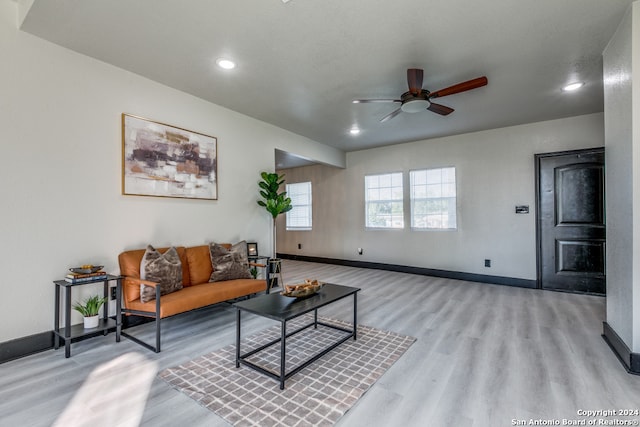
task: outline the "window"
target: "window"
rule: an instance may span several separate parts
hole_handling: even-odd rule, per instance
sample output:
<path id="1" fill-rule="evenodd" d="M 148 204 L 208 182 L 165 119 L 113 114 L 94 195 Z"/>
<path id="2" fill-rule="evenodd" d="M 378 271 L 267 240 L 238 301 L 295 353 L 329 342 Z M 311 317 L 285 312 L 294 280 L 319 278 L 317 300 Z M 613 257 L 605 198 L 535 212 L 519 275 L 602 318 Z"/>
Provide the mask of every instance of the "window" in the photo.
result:
<path id="1" fill-rule="evenodd" d="M 301 182 L 303 183 L 286 184 L 286 188 L 287 196 L 291 199 L 292 209 L 286 213 L 286 230 L 312 230 L 312 197 L 311 182 Z"/>
<path id="2" fill-rule="evenodd" d="M 442 168 L 410 171 L 411 222 L 412 229 L 457 229 L 456 210 L 456 182 L 455 167 Z"/>
<path id="3" fill-rule="evenodd" d="M 390 174 L 371 175 L 365 176 L 365 198 L 366 220 L 366 227 L 371 228 L 404 228 L 403 200 L 403 180 L 402 173 L 388 173 Z"/>

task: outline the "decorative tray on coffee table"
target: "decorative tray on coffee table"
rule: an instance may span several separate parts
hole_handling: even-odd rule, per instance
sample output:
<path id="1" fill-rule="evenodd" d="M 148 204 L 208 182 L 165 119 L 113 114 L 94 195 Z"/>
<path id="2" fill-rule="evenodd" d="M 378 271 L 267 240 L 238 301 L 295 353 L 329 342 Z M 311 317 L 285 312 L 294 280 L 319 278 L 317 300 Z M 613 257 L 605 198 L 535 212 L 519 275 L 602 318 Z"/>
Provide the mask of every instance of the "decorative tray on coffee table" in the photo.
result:
<path id="1" fill-rule="evenodd" d="M 316 280 L 305 279 L 305 283 L 290 285 L 284 285 L 284 289 L 280 294 L 287 297 L 291 297 L 298 298 L 305 297 L 313 295 L 319 291 L 322 287 L 323 283 Z"/>

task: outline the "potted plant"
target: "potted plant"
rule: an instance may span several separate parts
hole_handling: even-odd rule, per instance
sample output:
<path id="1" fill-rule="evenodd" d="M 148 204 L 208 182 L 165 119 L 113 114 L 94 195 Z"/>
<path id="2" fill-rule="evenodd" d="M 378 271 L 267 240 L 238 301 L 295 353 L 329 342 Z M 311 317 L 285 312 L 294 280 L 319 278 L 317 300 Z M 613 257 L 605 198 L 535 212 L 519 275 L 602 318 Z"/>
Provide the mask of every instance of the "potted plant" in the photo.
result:
<path id="1" fill-rule="evenodd" d="M 263 200 L 258 200 L 257 203 L 264 208 L 272 217 L 272 254 L 273 259 L 269 260 L 271 264 L 270 272 L 275 273 L 280 273 L 280 260 L 276 259 L 276 220 L 279 215 L 290 211 L 293 207 L 291 203 L 291 199 L 287 196 L 286 191 L 280 191 L 280 187 L 284 182 L 284 175 L 279 175 L 276 173 L 261 172 L 262 181 L 257 182 L 260 189 L 259 193 Z"/>
<path id="2" fill-rule="evenodd" d="M 73 305 L 73 309 L 77 311 L 84 316 L 84 329 L 94 328 L 98 326 L 99 322 L 99 310 L 102 305 L 107 301 L 107 297 L 102 297 L 95 295 L 88 298 L 82 303 L 77 302 Z"/>

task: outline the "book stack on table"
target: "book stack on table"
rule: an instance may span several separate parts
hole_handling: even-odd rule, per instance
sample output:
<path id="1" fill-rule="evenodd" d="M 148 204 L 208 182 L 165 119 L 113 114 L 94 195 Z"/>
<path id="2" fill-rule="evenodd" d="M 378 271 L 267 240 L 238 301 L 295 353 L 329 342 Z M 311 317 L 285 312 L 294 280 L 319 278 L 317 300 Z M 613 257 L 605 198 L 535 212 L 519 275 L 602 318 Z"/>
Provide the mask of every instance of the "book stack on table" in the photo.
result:
<path id="1" fill-rule="evenodd" d="M 65 281 L 71 283 L 79 283 L 98 280 L 107 279 L 108 275 L 105 271 L 101 270 L 91 273 L 78 273 L 72 272 L 68 273 L 65 277 Z"/>

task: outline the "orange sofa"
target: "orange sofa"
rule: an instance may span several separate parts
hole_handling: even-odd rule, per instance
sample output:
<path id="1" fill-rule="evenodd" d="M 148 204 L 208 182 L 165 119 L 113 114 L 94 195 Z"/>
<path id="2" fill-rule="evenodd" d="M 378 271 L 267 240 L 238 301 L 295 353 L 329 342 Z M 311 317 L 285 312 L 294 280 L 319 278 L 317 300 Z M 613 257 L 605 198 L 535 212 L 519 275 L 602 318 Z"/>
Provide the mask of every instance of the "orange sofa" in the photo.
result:
<path id="1" fill-rule="evenodd" d="M 121 253 L 118 258 L 120 267 L 120 273 L 123 277 L 123 314 L 128 315 L 135 315 L 154 318 L 156 328 L 155 347 L 125 332 L 121 333 L 136 342 L 156 352 L 160 352 L 160 343 L 161 319 L 214 304 L 237 298 L 251 295 L 268 289 L 266 279 L 238 279 L 214 282 L 208 282 L 213 271 L 208 245 L 190 247 L 176 247 L 179 256 L 182 264 L 183 288 L 177 291 L 160 296 L 160 286 L 155 282 L 140 279 L 140 266 L 146 249 L 131 250 Z M 143 303 L 140 299 L 140 284 L 156 288 L 156 299 Z M 159 252 L 163 253 L 170 248 L 159 248 Z M 232 245 L 222 244 L 228 248 Z"/>

